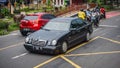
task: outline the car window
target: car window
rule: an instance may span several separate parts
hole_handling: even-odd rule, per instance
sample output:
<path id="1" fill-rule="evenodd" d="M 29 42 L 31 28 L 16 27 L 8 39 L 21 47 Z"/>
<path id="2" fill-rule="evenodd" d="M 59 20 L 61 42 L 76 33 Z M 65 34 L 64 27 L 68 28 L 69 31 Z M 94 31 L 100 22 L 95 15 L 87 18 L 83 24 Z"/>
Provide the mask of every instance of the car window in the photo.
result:
<path id="1" fill-rule="evenodd" d="M 79 19 L 77 19 L 75 20 L 79 23 L 79 27 L 82 27 L 86 25 L 86 24 L 83 20 Z"/>
<path id="2" fill-rule="evenodd" d="M 49 19 L 48 14 L 47 16 L 46 14 L 41 17 L 43 19 Z"/>
<path id="3" fill-rule="evenodd" d="M 51 19 L 55 18 L 55 16 L 51 14 L 46 14 L 42 16 L 42 19 Z"/>
<path id="4" fill-rule="evenodd" d="M 53 21 L 51 22 L 50 20 L 43 28 L 43 29 L 56 30 L 60 30 L 65 31 L 69 30 L 70 26 L 70 23 L 63 22 Z"/>
<path id="5" fill-rule="evenodd" d="M 79 23 L 75 20 L 73 20 L 71 24 L 71 28 L 78 28 L 79 27 Z"/>
<path id="6" fill-rule="evenodd" d="M 25 15 L 24 20 L 34 20 L 38 19 L 38 16 L 26 16 Z"/>
<path id="7" fill-rule="evenodd" d="M 55 16 L 51 14 L 50 13 L 48 17 L 50 18 L 48 19 L 52 19 L 56 17 L 57 16 Z"/>
<path id="8" fill-rule="evenodd" d="M 76 20 L 73 20 L 71 24 L 71 28 L 79 28 L 85 26 L 86 24 L 83 20 L 79 19 L 74 19 Z"/>

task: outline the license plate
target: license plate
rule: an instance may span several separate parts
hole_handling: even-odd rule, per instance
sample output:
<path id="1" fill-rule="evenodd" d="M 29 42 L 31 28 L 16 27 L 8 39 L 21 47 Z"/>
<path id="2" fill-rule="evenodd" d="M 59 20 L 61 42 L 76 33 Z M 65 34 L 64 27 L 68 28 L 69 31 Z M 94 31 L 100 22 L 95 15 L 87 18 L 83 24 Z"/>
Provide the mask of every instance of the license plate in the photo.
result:
<path id="1" fill-rule="evenodd" d="M 22 29 L 25 31 L 29 31 L 29 29 L 27 28 Z"/>

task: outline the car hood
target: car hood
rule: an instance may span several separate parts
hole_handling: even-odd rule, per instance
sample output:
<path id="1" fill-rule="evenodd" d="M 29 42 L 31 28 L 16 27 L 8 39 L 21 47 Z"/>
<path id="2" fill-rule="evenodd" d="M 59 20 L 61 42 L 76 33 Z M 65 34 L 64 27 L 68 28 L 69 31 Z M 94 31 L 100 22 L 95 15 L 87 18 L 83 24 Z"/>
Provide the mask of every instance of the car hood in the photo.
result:
<path id="1" fill-rule="evenodd" d="M 35 32 L 29 35 L 29 38 L 37 39 L 50 41 L 59 39 L 61 37 L 68 33 L 70 31 L 64 31 L 50 30 L 41 30 L 43 29 L 40 30 Z"/>

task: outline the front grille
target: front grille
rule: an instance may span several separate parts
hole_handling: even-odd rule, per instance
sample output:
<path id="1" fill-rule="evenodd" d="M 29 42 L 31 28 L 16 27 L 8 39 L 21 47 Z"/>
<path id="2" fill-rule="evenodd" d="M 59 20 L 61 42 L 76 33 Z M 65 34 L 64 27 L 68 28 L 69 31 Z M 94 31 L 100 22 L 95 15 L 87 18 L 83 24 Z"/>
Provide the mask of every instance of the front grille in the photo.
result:
<path id="1" fill-rule="evenodd" d="M 46 42 L 45 40 L 33 39 L 31 39 L 30 42 L 32 45 L 41 46 L 45 46 Z"/>

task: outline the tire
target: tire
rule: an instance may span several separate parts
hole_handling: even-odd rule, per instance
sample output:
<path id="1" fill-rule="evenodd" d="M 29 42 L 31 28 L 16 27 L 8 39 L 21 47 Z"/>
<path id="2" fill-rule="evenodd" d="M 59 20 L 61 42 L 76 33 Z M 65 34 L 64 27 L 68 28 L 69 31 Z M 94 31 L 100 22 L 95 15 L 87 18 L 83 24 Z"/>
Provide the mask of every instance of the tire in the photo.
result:
<path id="1" fill-rule="evenodd" d="M 68 45 L 66 41 L 64 41 L 61 46 L 61 53 L 65 53 L 68 49 Z"/>
<path id="2" fill-rule="evenodd" d="M 91 37 L 91 35 L 88 31 L 86 35 L 85 41 L 89 41 Z"/>
<path id="3" fill-rule="evenodd" d="M 21 31 L 20 31 L 22 36 L 27 36 L 27 32 Z"/>

